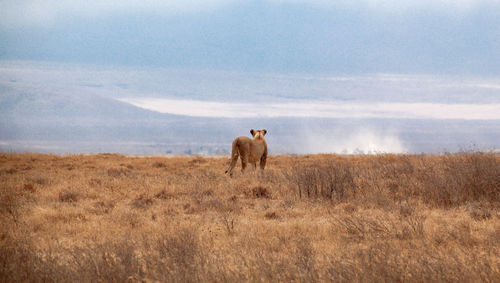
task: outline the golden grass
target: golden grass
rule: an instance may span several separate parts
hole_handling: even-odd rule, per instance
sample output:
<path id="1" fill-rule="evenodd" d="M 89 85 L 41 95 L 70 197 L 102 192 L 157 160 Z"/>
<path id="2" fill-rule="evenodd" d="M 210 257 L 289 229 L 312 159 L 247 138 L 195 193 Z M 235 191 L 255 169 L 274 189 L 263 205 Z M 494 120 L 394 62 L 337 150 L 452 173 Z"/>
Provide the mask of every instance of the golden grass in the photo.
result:
<path id="1" fill-rule="evenodd" d="M 223 174 L 230 158 L 178 157 L 138 157 L 109 154 L 87 155 L 0 154 L 0 281 L 56 281 L 60 282 L 83 281 L 171 281 L 178 282 L 219 281 L 346 281 L 420 281 L 500 282 L 500 156 L 479 153 L 464 153 L 449 155 L 412 155 L 340 156 L 332 155 L 270 156 L 265 174 L 251 171 L 229 178 Z"/>

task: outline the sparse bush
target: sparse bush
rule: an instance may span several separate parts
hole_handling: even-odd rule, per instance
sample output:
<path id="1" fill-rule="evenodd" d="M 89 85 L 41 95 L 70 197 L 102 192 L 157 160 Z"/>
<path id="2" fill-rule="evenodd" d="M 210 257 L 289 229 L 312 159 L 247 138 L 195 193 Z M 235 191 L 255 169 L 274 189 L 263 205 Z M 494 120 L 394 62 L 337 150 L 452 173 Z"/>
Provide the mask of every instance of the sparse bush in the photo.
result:
<path id="1" fill-rule="evenodd" d="M 386 223 L 379 220 L 375 218 L 370 218 L 357 215 L 352 214 L 343 216 L 334 218 L 334 225 L 341 227 L 342 230 L 345 231 L 348 237 L 354 239 L 359 240 L 363 240 L 367 238 L 385 238 L 395 231 L 390 225 L 393 223 Z"/>
<path id="2" fill-rule="evenodd" d="M 400 203 L 399 213 L 401 217 L 408 217 L 414 214 L 415 210 L 416 209 L 407 203 L 402 203 L 401 205 Z"/>
<path id="3" fill-rule="evenodd" d="M 50 179 L 46 178 L 47 177 L 35 176 L 37 177 L 32 177 L 28 178 L 28 181 L 38 185 L 43 186 L 50 184 Z"/>
<path id="4" fill-rule="evenodd" d="M 141 209 L 143 209 L 153 205 L 154 201 L 151 197 L 145 196 L 147 195 L 142 194 L 137 198 L 131 201 L 131 205 L 136 208 Z"/>
<path id="5" fill-rule="evenodd" d="M 311 244 L 311 240 L 306 237 L 300 237 L 295 241 L 296 249 L 294 256 L 295 263 L 298 268 L 298 276 L 300 279 L 300 281 L 307 282 L 313 282 L 318 280 L 318 273 L 316 269 L 316 257 L 315 252 Z"/>
<path id="6" fill-rule="evenodd" d="M 155 197 L 158 199 L 162 199 L 164 200 L 168 199 L 172 199 L 174 197 L 164 189 L 162 190 L 156 194 L 155 193 Z"/>
<path id="7" fill-rule="evenodd" d="M 107 175 L 111 177 L 119 177 L 123 175 L 123 176 L 127 176 L 129 172 L 130 171 L 124 168 L 109 168 L 107 171 Z"/>
<path id="8" fill-rule="evenodd" d="M 252 188 L 252 193 L 254 197 L 259 198 L 270 198 L 270 194 L 267 188 L 262 186 L 257 186 Z"/>
<path id="9" fill-rule="evenodd" d="M 261 185 L 257 185 L 250 188 L 246 188 L 242 191 L 248 196 L 250 196 L 256 198 L 270 198 L 270 193 L 267 188 Z"/>
<path id="10" fill-rule="evenodd" d="M 266 212 L 266 214 L 264 215 L 266 219 L 279 219 L 279 215 L 274 211 L 270 212 Z"/>
<path id="11" fill-rule="evenodd" d="M 165 163 L 158 161 L 156 162 L 154 162 L 152 166 L 155 168 L 164 168 L 166 167 Z"/>
<path id="12" fill-rule="evenodd" d="M 35 192 L 35 188 L 33 184 L 29 183 L 27 184 L 25 184 L 23 188 L 25 191 L 34 192 Z"/>
<path id="13" fill-rule="evenodd" d="M 89 181 L 89 185 L 94 187 L 101 186 L 102 184 L 102 180 L 97 178 L 91 178 Z"/>
<path id="14" fill-rule="evenodd" d="M 235 231 L 235 217 L 233 211 L 229 210 L 229 211 L 222 212 L 220 213 L 221 221 L 228 235 L 233 235 Z"/>
<path id="15" fill-rule="evenodd" d="M 189 164 L 192 165 L 196 165 L 203 164 L 207 162 L 207 160 L 201 156 L 198 156 L 189 161 Z"/>
<path id="16" fill-rule="evenodd" d="M 467 154 L 449 154 L 441 157 L 438 163 L 431 163 L 422 168 L 417 176 L 421 183 L 420 187 L 414 190 L 417 194 L 421 194 L 425 202 L 445 207 L 460 205 L 470 202 L 481 201 L 496 202 L 500 202 L 500 162 L 497 156 L 481 153 L 471 153 Z"/>
<path id="17" fill-rule="evenodd" d="M 343 161 L 337 162 L 332 161 L 325 165 L 320 164 L 315 166 L 301 165 L 295 167 L 292 175 L 291 182 L 296 186 L 299 198 L 323 198 L 336 201 L 345 201 L 347 198 L 356 194 L 356 186 L 354 180 L 354 173 L 351 165 Z"/>
<path id="18" fill-rule="evenodd" d="M 16 222 L 18 221 L 19 211 L 22 206 L 22 198 L 19 192 L 17 192 L 14 188 L 10 187 L 4 187 L 0 189 L 0 216 L 9 218 Z"/>
<path id="19" fill-rule="evenodd" d="M 94 203 L 94 212 L 98 214 L 106 214 L 111 212 L 115 206 L 115 203 L 111 201 L 98 201 Z"/>
<path id="20" fill-rule="evenodd" d="M 80 196 L 78 193 L 71 191 L 63 191 L 59 192 L 58 198 L 60 202 L 64 202 L 73 203 L 78 201 Z"/>
<path id="21" fill-rule="evenodd" d="M 407 216 L 402 219 L 400 219 L 400 224 L 402 228 L 400 232 L 399 231 L 397 236 L 401 239 L 407 239 L 420 238 L 424 237 L 424 224 L 426 217 L 422 215 L 421 215 L 412 214 Z"/>
<path id="22" fill-rule="evenodd" d="M 479 221 L 489 219 L 493 216 L 489 208 L 481 206 L 481 205 L 477 203 L 473 203 L 468 206 L 467 210 L 471 218 L 472 218 L 477 221 Z"/>
<path id="23" fill-rule="evenodd" d="M 343 206 L 344 213 L 345 212 L 349 214 L 357 212 L 359 208 L 355 205 L 351 203 L 348 203 Z"/>

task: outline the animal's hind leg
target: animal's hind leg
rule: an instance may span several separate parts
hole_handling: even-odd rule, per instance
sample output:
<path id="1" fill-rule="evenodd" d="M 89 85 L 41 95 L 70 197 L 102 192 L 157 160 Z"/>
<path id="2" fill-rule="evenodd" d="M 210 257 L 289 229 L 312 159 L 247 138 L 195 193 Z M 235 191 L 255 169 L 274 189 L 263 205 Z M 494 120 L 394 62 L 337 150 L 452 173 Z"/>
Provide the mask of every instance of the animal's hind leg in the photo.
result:
<path id="1" fill-rule="evenodd" d="M 241 151 L 240 155 L 242 166 L 242 172 L 244 172 L 244 171 L 247 166 L 248 160 L 248 155 L 242 152 Z"/>
<path id="2" fill-rule="evenodd" d="M 237 160 L 239 156 L 239 154 L 237 150 L 235 151 L 233 151 L 231 157 L 231 162 L 228 168 L 225 172 L 227 174 L 228 172 L 231 177 L 233 173 L 232 172 L 235 166 L 236 166 Z"/>

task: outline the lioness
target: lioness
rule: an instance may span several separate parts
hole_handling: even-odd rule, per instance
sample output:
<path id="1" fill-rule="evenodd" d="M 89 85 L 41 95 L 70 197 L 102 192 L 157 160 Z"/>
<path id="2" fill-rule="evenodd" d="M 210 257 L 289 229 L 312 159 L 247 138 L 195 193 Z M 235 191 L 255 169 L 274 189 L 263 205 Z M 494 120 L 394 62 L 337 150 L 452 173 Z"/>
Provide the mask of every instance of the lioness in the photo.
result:
<path id="1" fill-rule="evenodd" d="M 225 173 L 229 173 L 230 176 L 232 176 L 232 171 L 236 164 L 238 157 L 242 158 L 241 159 L 242 167 L 242 173 L 246 167 L 248 162 L 252 163 L 256 169 L 256 162 L 260 161 L 260 166 L 261 170 L 264 170 L 266 163 L 268 151 L 266 142 L 264 137 L 268 131 L 264 129 L 258 130 L 251 129 L 250 132 L 254 138 L 252 139 L 242 136 L 235 138 L 232 144 L 231 162 L 228 168 Z"/>

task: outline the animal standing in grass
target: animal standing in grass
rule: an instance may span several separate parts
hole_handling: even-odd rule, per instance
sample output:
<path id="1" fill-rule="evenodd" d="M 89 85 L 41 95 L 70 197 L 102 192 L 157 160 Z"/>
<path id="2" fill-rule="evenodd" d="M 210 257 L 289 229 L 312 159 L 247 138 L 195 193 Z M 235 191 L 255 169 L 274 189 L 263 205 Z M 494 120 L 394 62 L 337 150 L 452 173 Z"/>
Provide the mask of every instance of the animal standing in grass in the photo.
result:
<path id="1" fill-rule="evenodd" d="M 232 176 L 234 168 L 239 156 L 242 164 L 242 172 L 244 171 L 248 163 L 252 163 L 256 169 L 256 163 L 260 161 L 260 166 L 261 170 L 264 170 L 266 163 L 268 152 L 267 145 L 264 137 L 268 131 L 264 129 L 258 130 L 251 129 L 250 132 L 254 138 L 252 139 L 242 136 L 235 138 L 232 144 L 231 162 L 228 168 L 225 173 L 229 173 L 230 176 Z"/>

